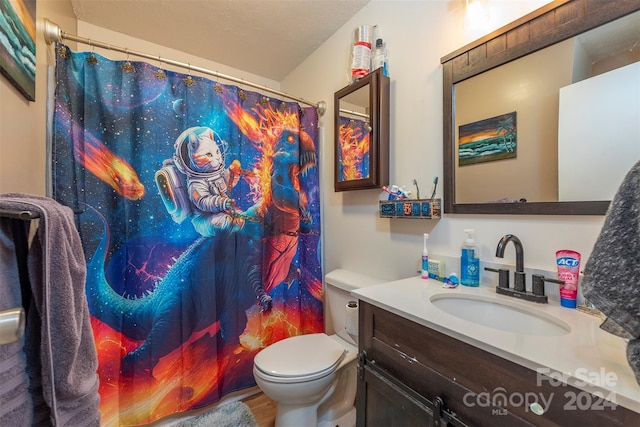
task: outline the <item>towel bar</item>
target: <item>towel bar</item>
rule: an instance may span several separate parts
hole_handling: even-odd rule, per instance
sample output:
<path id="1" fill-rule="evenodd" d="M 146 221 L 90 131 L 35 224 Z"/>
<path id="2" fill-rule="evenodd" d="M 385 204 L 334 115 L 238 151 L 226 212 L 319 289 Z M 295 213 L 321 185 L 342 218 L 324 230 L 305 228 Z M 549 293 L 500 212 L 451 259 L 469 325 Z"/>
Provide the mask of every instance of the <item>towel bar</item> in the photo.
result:
<path id="1" fill-rule="evenodd" d="M 25 323 L 25 316 L 23 308 L 15 308 L 7 310 L 0 311 L 0 345 L 9 344 L 17 341 L 21 339 L 24 333 Z"/>
<path id="2" fill-rule="evenodd" d="M 28 220 L 35 219 L 40 217 L 39 213 L 26 210 L 19 211 L 0 209 L 0 217 L 5 217 L 24 220 Z"/>

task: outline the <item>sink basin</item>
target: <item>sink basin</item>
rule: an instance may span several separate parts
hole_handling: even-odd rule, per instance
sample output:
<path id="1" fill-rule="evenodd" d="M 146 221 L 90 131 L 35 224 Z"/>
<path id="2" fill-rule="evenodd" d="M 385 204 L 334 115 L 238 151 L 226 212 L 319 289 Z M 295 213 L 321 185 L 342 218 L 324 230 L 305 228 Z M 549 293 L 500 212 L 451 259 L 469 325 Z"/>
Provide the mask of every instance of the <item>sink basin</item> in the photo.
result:
<path id="1" fill-rule="evenodd" d="M 549 336 L 566 335 L 572 330 L 567 323 L 555 317 L 534 308 L 524 307 L 520 304 L 513 304 L 499 299 L 486 296 L 463 294 L 446 294 L 433 295 L 430 300 L 435 307 L 461 319 L 484 326 L 504 331 L 528 335 Z"/>

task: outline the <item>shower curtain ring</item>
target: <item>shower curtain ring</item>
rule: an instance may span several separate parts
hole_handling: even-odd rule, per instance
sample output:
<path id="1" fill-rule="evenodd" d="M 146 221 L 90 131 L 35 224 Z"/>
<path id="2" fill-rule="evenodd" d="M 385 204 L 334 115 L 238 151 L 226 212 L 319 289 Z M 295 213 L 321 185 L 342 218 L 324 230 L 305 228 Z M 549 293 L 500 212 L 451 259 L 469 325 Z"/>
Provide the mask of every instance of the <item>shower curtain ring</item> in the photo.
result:
<path id="1" fill-rule="evenodd" d="M 128 48 L 125 48 L 124 50 L 127 56 L 126 58 L 126 62 L 121 66 L 121 68 L 124 72 L 128 74 L 134 72 L 135 70 L 134 66 L 130 63 L 129 58 L 130 54 L 129 56 Z"/>
<path id="2" fill-rule="evenodd" d="M 90 38 L 89 37 L 88 41 L 91 51 L 89 56 L 87 59 L 87 63 L 92 66 L 97 64 L 99 62 L 98 61 L 94 54 L 94 47 L 92 42 Z"/>
<path id="3" fill-rule="evenodd" d="M 242 101 L 245 101 L 246 99 L 246 95 L 242 87 L 238 87 L 238 91 L 237 91 L 239 99 Z M 244 86 L 244 80 L 243 78 L 239 78 L 241 86 Z"/>
<path id="4" fill-rule="evenodd" d="M 269 97 L 263 94 L 260 100 L 261 104 L 265 107 L 267 107 L 270 100 Z M 269 92 L 269 90 L 266 85 L 263 85 L 263 90 L 267 92 Z"/>
<path id="5" fill-rule="evenodd" d="M 188 65 L 188 73 L 187 77 L 183 79 L 184 84 L 188 87 L 191 87 L 195 85 L 195 81 L 193 79 L 191 75 L 191 66 L 189 62 Z"/>
<path id="6" fill-rule="evenodd" d="M 158 80 L 166 80 L 167 78 L 162 68 L 162 62 L 161 57 L 162 56 L 158 55 L 159 66 L 157 71 L 153 73 Z"/>
<path id="7" fill-rule="evenodd" d="M 216 70 L 215 73 L 216 80 L 214 85 L 213 88 L 216 93 L 220 93 L 222 92 L 222 88 L 219 83 L 219 79 L 220 75 L 219 71 Z"/>

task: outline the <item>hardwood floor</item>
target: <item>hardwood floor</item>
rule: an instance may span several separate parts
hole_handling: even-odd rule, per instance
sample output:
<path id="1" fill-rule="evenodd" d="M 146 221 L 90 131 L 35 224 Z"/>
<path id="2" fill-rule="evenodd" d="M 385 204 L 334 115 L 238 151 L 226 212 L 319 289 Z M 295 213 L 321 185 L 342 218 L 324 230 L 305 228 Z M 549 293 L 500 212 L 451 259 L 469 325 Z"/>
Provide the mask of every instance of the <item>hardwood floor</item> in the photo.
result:
<path id="1" fill-rule="evenodd" d="M 275 427 L 275 417 L 277 406 L 276 402 L 267 397 L 264 393 L 261 392 L 242 400 L 251 410 L 257 422 L 259 423 L 260 427 Z"/>

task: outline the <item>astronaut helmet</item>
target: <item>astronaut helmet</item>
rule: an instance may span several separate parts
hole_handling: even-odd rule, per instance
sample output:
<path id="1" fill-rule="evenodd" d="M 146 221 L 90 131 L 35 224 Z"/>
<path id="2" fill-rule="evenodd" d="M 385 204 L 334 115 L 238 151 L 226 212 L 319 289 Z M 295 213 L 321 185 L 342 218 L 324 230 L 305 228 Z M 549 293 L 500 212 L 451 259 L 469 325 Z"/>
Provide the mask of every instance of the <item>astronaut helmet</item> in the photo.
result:
<path id="1" fill-rule="evenodd" d="M 197 126 L 188 128 L 181 133 L 175 141 L 174 146 L 175 152 L 173 158 L 175 164 L 181 172 L 189 176 L 200 177 L 209 177 L 213 175 L 217 175 L 223 173 L 225 162 L 225 152 L 228 144 L 215 132 L 211 128 L 202 126 Z"/>

